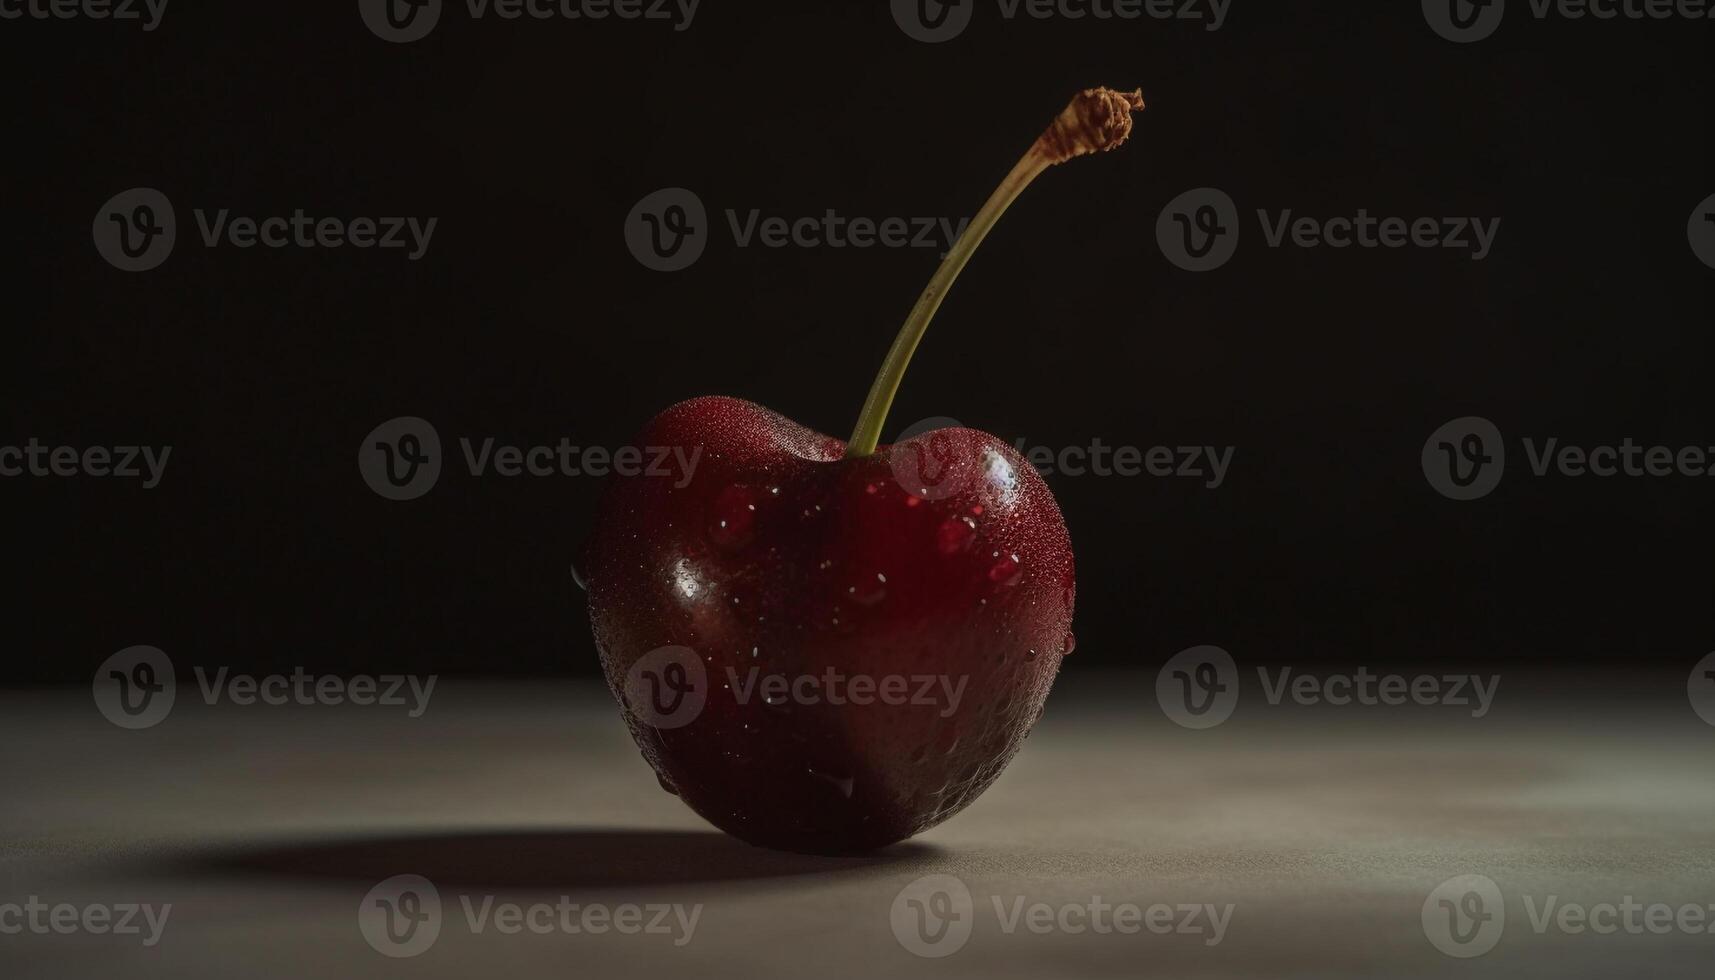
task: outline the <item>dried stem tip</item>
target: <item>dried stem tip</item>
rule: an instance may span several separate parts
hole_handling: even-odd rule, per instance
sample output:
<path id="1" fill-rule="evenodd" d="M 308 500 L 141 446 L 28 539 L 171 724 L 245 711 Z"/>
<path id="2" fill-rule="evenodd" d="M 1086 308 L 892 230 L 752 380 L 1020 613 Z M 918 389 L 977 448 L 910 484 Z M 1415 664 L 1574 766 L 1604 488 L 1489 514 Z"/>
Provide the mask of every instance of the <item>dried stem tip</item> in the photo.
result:
<path id="1" fill-rule="evenodd" d="M 1079 93 L 1038 139 L 1032 150 L 1049 164 L 1060 163 L 1080 155 L 1116 149 L 1126 141 L 1132 130 L 1132 113 L 1144 108 L 1141 90 L 1125 93 L 1106 88 L 1094 88 Z"/>
<path id="2" fill-rule="evenodd" d="M 946 294 L 981 242 L 1013 201 L 1033 180 L 1053 165 L 1086 154 L 1115 149 L 1125 142 L 1133 128 L 1131 114 L 1143 108 L 1142 92 L 1122 93 L 1104 87 L 1080 92 L 1020 159 L 952 246 L 905 322 L 869 391 L 846 449 L 846 458 L 862 458 L 876 452 L 885 420 L 909 361 Z"/>

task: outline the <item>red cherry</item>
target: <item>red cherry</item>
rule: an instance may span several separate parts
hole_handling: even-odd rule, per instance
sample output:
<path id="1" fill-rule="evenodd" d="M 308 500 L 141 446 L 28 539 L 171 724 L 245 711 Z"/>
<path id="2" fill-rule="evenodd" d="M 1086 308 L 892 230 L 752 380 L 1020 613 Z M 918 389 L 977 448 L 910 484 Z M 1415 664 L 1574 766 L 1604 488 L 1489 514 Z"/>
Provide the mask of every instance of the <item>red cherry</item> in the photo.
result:
<path id="1" fill-rule="evenodd" d="M 754 844 L 804 852 L 836 853 L 884 846 L 927 829 L 963 809 L 996 779 L 1035 723 L 1071 638 L 1075 572 L 1069 536 L 1050 490 L 1030 464 L 996 436 L 968 429 L 941 429 L 889 446 L 878 446 L 881 427 L 910 356 L 955 278 L 1006 206 L 1049 165 L 1124 142 L 1140 97 L 1097 88 L 1080 94 L 1025 155 L 951 250 L 893 345 L 849 443 L 810 430 L 755 404 L 730 398 L 699 398 L 670 407 L 644 427 L 634 444 L 695 463 L 691 473 L 620 475 L 609 485 L 580 565 L 603 669 L 643 753 L 664 786 L 719 828 Z"/>
<path id="2" fill-rule="evenodd" d="M 957 812 L 991 783 L 1017 749 L 1050 688 L 1071 621 L 1073 561 L 1069 537 L 1048 486 L 1003 440 L 972 430 L 941 430 L 961 448 L 944 484 L 957 487 L 931 500 L 901 490 L 889 461 L 910 444 L 847 459 L 844 444 L 748 402 L 716 397 L 684 402 L 656 417 L 638 437 L 638 445 L 703 450 L 691 482 L 641 475 L 617 480 L 609 489 L 583 563 L 595 633 L 609 683 L 620 692 L 637 662 L 666 646 L 690 647 L 702 663 L 706 697 L 689 724 L 660 728 L 629 714 L 633 734 L 662 779 L 711 823 L 749 842 L 793 850 L 831 852 L 880 846 L 918 833 Z M 896 676 L 903 703 L 828 703 L 830 670 L 843 686 L 865 676 L 878 687 Z M 735 486 L 776 488 L 753 510 L 742 548 L 731 537 Z M 749 678 L 755 674 L 817 679 L 808 701 L 794 692 L 772 705 Z M 968 529 L 977 546 L 949 552 L 943 545 L 948 520 Z M 994 551 L 1003 554 L 1009 575 L 996 583 Z M 973 528 L 963 520 L 977 504 L 985 509 Z"/>

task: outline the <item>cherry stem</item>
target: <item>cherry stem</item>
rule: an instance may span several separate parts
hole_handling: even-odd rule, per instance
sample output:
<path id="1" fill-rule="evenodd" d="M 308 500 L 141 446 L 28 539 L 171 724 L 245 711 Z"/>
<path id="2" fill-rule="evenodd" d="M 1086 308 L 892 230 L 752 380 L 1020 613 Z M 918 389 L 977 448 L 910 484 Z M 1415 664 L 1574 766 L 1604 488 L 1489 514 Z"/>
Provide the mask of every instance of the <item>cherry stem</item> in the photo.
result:
<path id="1" fill-rule="evenodd" d="M 888 352 L 864 402 L 857 424 L 848 443 L 846 456 L 854 458 L 873 454 L 880 440 L 884 423 L 913 354 L 952 285 L 989 232 L 1011 204 L 1033 180 L 1052 163 L 1033 148 L 1015 166 L 952 246 L 916 303 Z"/>
<path id="2" fill-rule="evenodd" d="M 887 354 L 865 400 L 845 453 L 849 459 L 873 455 L 880 441 L 882 429 L 909 362 L 954 282 L 995 224 L 1032 181 L 1050 166 L 1083 154 L 1116 148 L 1125 141 L 1131 130 L 1131 112 L 1144 107 L 1139 93 L 1126 94 L 1107 89 L 1091 89 L 1079 94 L 1012 169 L 950 249 L 916 303 Z"/>

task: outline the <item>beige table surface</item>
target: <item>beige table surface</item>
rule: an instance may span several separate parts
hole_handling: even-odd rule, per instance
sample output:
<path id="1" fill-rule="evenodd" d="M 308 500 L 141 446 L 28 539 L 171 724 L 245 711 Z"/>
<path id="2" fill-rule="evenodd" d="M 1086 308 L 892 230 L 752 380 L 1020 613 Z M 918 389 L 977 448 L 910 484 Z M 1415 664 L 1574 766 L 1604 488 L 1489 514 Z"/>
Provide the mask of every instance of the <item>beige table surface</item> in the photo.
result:
<path id="1" fill-rule="evenodd" d="M 1683 677 L 1622 675 L 1577 680 L 1508 673 L 1487 718 L 1459 708 L 1268 705 L 1251 685 L 1230 722 L 1203 732 L 1176 727 L 1157 707 L 1153 673 L 1080 674 L 1069 669 L 1036 733 L 999 783 L 967 811 L 918 840 L 865 859 L 807 858 L 753 849 L 717 834 L 657 786 L 600 687 L 570 683 L 493 683 L 443 678 L 422 718 L 380 707 L 208 707 L 186 692 L 165 723 L 129 732 L 105 722 L 86 691 L 0 692 L 0 902 L 172 904 L 156 946 L 132 935 L 0 934 L 0 978 L 684 977 L 1126 977 L 1715 976 L 1715 934 L 1573 933 L 1532 920 L 1544 903 L 1715 904 L 1715 730 L 1690 710 Z M 475 932 L 463 904 L 700 905 L 695 932 L 670 934 Z M 1231 905 L 1224 934 L 1013 930 L 995 905 L 1085 906 Z M 371 887 L 399 873 L 427 877 L 444 903 L 437 939 L 415 957 L 384 957 L 365 941 L 358 918 Z M 1429 942 L 1424 903 L 1442 882 L 1467 873 L 1487 876 L 1499 887 L 1506 917 L 1498 943 L 1482 958 L 1452 959 Z M 895 896 L 925 875 L 954 875 L 972 894 L 969 937 L 951 956 L 920 958 L 895 936 Z"/>

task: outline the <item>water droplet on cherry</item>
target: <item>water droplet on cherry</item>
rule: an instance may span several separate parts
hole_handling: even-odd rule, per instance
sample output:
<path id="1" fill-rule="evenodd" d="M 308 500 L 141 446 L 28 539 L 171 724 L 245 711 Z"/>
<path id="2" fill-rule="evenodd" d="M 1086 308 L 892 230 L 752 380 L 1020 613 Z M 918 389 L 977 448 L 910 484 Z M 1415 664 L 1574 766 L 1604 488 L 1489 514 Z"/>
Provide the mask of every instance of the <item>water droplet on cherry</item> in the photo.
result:
<path id="1" fill-rule="evenodd" d="M 936 544 L 937 550 L 943 555 L 953 555 L 968 550 L 976 539 L 975 522 L 966 517 L 954 517 L 943 521 L 937 529 Z"/>
<path id="2" fill-rule="evenodd" d="M 848 597 L 860 606 L 869 607 L 880 603 L 887 596 L 886 578 L 884 573 L 876 573 L 872 576 L 860 577 L 855 584 L 848 586 L 847 591 Z"/>
<path id="3" fill-rule="evenodd" d="M 737 550 L 749 544 L 755 534 L 756 504 L 760 496 L 754 488 L 735 484 L 726 487 L 717 495 L 711 507 L 708 529 L 709 538 L 719 547 L 729 550 Z"/>
<path id="4" fill-rule="evenodd" d="M 574 584 L 582 591 L 588 591 L 588 586 L 587 581 L 576 562 L 570 564 L 570 571 Z"/>

